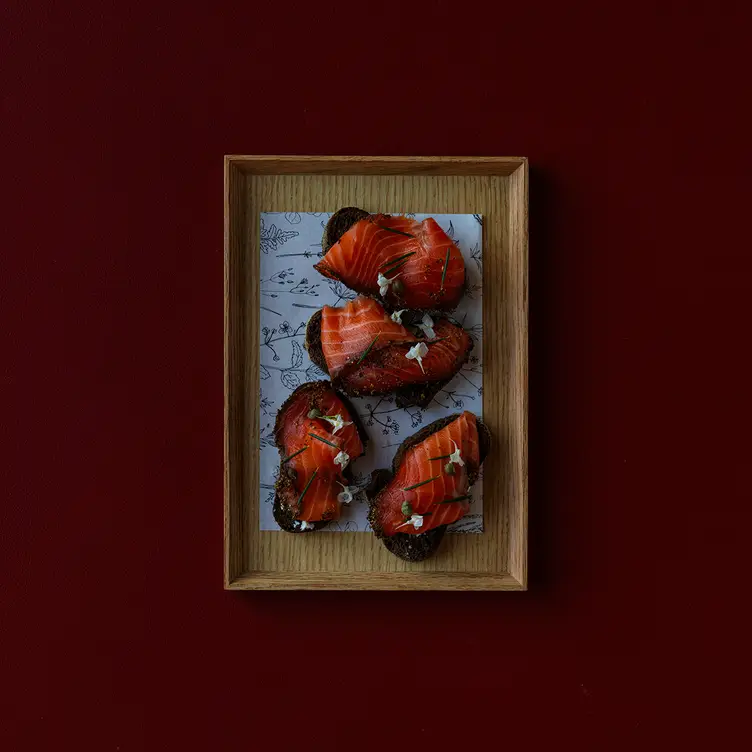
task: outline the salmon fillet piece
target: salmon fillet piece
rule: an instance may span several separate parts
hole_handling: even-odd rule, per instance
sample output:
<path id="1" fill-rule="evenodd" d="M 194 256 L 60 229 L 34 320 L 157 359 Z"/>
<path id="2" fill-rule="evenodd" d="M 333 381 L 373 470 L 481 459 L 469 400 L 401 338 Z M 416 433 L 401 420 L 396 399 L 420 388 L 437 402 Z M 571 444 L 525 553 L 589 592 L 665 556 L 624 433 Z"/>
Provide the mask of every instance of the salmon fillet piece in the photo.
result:
<path id="1" fill-rule="evenodd" d="M 406 217 L 377 214 L 356 222 L 327 252 L 314 267 L 324 276 L 342 281 L 347 287 L 361 293 L 379 296 L 388 308 L 452 310 L 456 307 L 462 296 L 465 283 L 465 265 L 461 252 L 450 238 L 431 217 L 420 222 Z M 389 282 L 385 289 L 379 283 L 380 275 Z"/>

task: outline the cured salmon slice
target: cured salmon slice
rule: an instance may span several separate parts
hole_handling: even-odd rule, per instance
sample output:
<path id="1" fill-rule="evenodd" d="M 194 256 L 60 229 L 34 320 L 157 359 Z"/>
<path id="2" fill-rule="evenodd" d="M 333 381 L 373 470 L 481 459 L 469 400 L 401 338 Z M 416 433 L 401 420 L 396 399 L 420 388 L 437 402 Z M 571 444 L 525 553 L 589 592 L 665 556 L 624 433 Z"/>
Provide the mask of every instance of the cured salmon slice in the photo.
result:
<path id="1" fill-rule="evenodd" d="M 393 343 L 416 343 L 416 336 L 400 323 L 394 321 L 378 302 L 370 298 L 360 296 L 340 308 L 326 306 L 322 308 L 321 327 L 321 343 L 330 376 L 336 377 L 349 365 L 353 364 L 364 353 L 375 353 Z"/>
<path id="2" fill-rule="evenodd" d="M 428 218 L 420 222 L 407 217 L 375 214 L 356 221 L 328 250 L 315 267 L 324 276 L 342 281 L 346 286 L 358 292 L 380 297 L 387 308 L 453 310 L 462 298 L 465 282 L 465 265 L 461 252 L 433 218 Z"/>
<path id="3" fill-rule="evenodd" d="M 359 364 L 357 362 L 342 370 L 338 380 L 346 392 L 355 395 L 376 395 L 388 393 L 410 384 L 444 383 L 455 375 L 466 360 L 472 347 L 472 342 L 468 334 L 460 327 L 443 319 L 434 325 L 435 340 L 423 339 L 405 343 L 396 343 L 371 353 Z M 408 357 L 417 342 L 424 342 L 428 352 L 419 359 Z"/>
<path id="4" fill-rule="evenodd" d="M 487 428 L 471 412 L 465 412 L 436 421 L 405 441 L 398 451 L 393 464 L 393 475 L 377 478 L 369 493 L 369 520 L 377 536 L 383 539 L 388 549 L 407 560 L 419 560 L 432 554 L 440 541 L 446 526 L 462 518 L 469 510 L 472 494 L 472 486 L 490 446 L 490 435 Z"/>
<path id="5" fill-rule="evenodd" d="M 361 431 L 354 411 L 342 397 L 336 393 L 328 381 L 306 383 L 295 390 L 278 412 L 275 425 L 275 439 L 281 458 L 275 496 L 274 515 L 281 527 L 289 532 L 302 532 L 339 518 L 343 491 L 348 485 L 349 463 L 364 453 L 365 438 Z"/>
<path id="6" fill-rule="evenodd" d="M 330 374 L 335 385 L 351 396 L 380 395 L 394 392 L 413 395 L 404 404 L 428 404 L 435 390 L 452 378 L 467 359 L 472 348 L 472 340 L 462 328 L 446 319 L 435 322 L 430 336 L 425 336 L 425 331 L 412 332 L 389 315 L 380 304 L 372 299 L 361 296 L 339 308 L 326 306 L 309 321 L 306 346 L 313 360 Z"/>

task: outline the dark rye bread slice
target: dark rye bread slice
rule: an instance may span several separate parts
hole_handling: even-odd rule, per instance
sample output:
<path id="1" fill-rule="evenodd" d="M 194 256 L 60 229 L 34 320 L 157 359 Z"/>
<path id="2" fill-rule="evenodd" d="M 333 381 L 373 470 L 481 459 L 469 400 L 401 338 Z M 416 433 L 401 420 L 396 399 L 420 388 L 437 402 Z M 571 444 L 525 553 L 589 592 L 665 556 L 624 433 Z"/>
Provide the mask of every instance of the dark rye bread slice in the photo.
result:
<path id="1" fill-rule="evenodd" d="M 322 310 L 320 309 L 312 315 L 307 324 L 305 337 L 304 346 L 312 362 L 328 376 L 329 374 L 328 368 L 321 344 L 321 334 Z"/>
<path id="2" fill-rule="evenodd" d="M 280 462 L 278 477 L 275 486 L 275 497 L 273 505 L 273 517 L 282 530 L 293 533 L 313 532 L 327 525 L 329 521 L 313 522 L 314 528 L 303 531 L 296 527 L 296 510 L 284 502 L 285 498 L 296 494 L 294 485 L 296 478 L 295 470 L 282 462 L 285 456 L 285 449 L 281 440 L 281 434 L 285 410 L 292 401 L 303 396 L 308 400 L 308 409 L 319 409 L 324 392 L 333 391 L 346 407 L 355 426 L 365 450 L 368 439 L 366 432 L 354 408 L 346 397 L 334 388 L 329 381 L 307 382 L 295 389 L 278 411 L 274 429 L 275 445 L 279 448 Z M 349 464 L 343 474 L 349 481 L 352 477 Z"/>
<path id="3" fill-rule="evenodd" d="M 370 213 L 362 209 L 355 207 L 345 207 L 335 212 L 331 217 L 325 227 L 322 239 L 322 250 L 324 254 L 355 224 L 361 220 L 370 217 Z"/>
<path id="4" fill-rule="evenodd" d="M 459 417 L 459 413 L 436 420 L 402 442 L 393 459 L 391 470 L 381 469 L 373 471 L 366 493 L 369 503 L 368 519 L 376 536 L 381 539 L 387 550 L 404 560 L 414 562 L 421 561 L 436 553 L 448 526 L 444 525 L 421 534 L 397 533 L 391 536 L 384 535 L 378 523 L 376 512 L 379 493 L 390 481 L 397 472 L 407 451 L 447 425 Z M 477 479 L 480 467 L 491 449 L 491 430 L 476 416 L 479 440 L 479 452 L 480 466 L 468 470 L 469 485 L 473 485 Z"/>
<path id="5" fill-rule="evenodd" d="M 445 387 L 452 379 L 461 366 L 468 360 L 474 346 L 474 341 L 470 337 L 470 346 L 467 351 L 464 359 L 455 373 L 447 379 L 439 382 L 418 383 L 409 385 L 394 391 L 396 406 L 402 408 L 410 406 L 427 407 L 439 391 Z M 330 376 L 321 343 L 321 329 L 322 311 L 318 310 L 308 321 L 304 345 L 312 362 L 326 374 Z M 367 391 L 360 391 L 348 385 L 346 379 L 336 377 L 331 380 L 336 388 L 353 397 L 369 396 L 390 392 Z"/>

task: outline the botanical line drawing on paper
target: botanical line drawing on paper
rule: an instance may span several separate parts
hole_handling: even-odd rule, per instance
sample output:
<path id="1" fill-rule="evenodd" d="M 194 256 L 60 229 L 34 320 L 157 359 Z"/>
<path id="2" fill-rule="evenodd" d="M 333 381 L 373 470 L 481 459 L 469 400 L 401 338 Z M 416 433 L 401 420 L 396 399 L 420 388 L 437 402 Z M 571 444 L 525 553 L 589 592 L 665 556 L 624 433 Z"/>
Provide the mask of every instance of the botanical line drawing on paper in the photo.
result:
<path id="1" fill-rule="evenodd" d="M 478 298 L 482 293 L 482 285 L 478 284 L 473 284 L 469 285 L 466 285 L 465 292 L 466 295 L 469 299 L 474 300 Z"/>
<path id="2" fill-rule="evenodd" d="M 303 277 L 296 283 L 294 278 L 295 274 L 292 267 L 290 267 L 276 272 L 268 277 L 262 278 L 261 283 L 262 287 L 261 290 L 262 295 L 273 298 L 278 298 L 280 293 L 287 293 L 297 295 L 308 295 L 316 297 L 320 294 L 317 290 L 321 285 L 321 283 L 311 283 L 307 277 Z M 262 285 L 278 285 L 279 287 L 271 289 L 264 289 Z M 285 285 L 293 285 L 289 288 Z"/>
<path id="3" fill-rule="evenodd" d="M 465 405 L 464 400 L 467 399 L 475 401 L 477 395 L 463 394 L 455 390 L 450 390 L 442 389 L 434 399 L 440 406 L 446 409 L 452 408 L 455 409 L 464 409 Z M 446 395 L 443 399 L 448 401 L 448 404 L 444 404 L 439 398 L 440 395 Z"/>
<path id="4" fill-rule="evenodd" d="M 271 251 L 275 251 L 290 240 L 299 236 L 299 232 L 290 230 L 285 231 L 272 224 L 268 227 L 266 226 L 263 217 L 260 222 L 260 245 L 263 253 L 267 254 Z"/>
<path id="5" fill-rule="evenodd" d="M 274 446 L 274 432 L 272 423 L 267 423 L 262 430 L 259 436 L 259 442 L 261 447 L 264 448 L 270 446 Z"/>
<path id="6" fill-rule="evenodd" d="M 454 228 L 452 221 L 450 221 L 448 227 L 445 231 L 448 236 L 459 249 L 460 244 L 456 234 Z"/>
<path id="7" fill-rule="evenodd" d="M 482 250 L 480 244 L 476 244 L 471 250 L 471 257 L 475 262 L 478 268 L 478 271 L 482 273 Z"/>
<path id="8" fill-rule="evenodd" d="M 467 514 L 455 523 L 452 526 L 452 532 L 459 533 L 477 532 L 477 526 L 482 523 L 482 515 L 478 514 Z"/>
<path id="9" fill-rule="evenodd" d="M 482 396 L 483 392 L 482 387 L 482 364 L 476 356 L 471 356 L 468 361 L 455 376 L 455 378 L 461 378 L 473 387 L 476 391 L 477 395 Z M 480 378 L 481 386 L 478 386 L 471 376 L 480 376 Z"/>
<path id="10" fill-rule="evenodd" d="M 338 280 L 328 280 L 329 289 L 337 296 L 335 303 L 331 304 L 335 307 L 339 305 L 341 301 L 345 301 L 354 300 L 357 296 L 356 292 L 346 287 L 343 283 Z"/>
<path id="11" fill-rule="evenodd" d="M 476 343 L 482 341 L 483 324 L 477 324 L 470 327 L 466 327 L 466 330 L 469 335 Z"/>
<path id="12" fill-rule="evenodd" d="M 288 253 L 276 254 L 276 258 L 297 257 L 311 258 L 315 256 L 319 257 L 320 253 L 308 249 L 304 251 L 299 253 Z"/>
<path id="13" fill-rule="evenodd" d="M 376 425 L 381 426 L 381 433 L 385 435 L 392 434 L 396 436 L 400 434 L 400 425 L 392 414 L 401 413 L 410 417 L 411 427 L 415 428 L 423 422 L 423 416 L 421 408 L 415 406 L 406 408 L 392 407 L 395 399 L 391 396 L 381 397 L 373 406 L 370 402 L 365 404 L 366 412 L 359 414 L 367 428 Z M 385 408 L 379 409 L 383 403 Z"/>
<path id="14" fill-rule="evenodd" d="M 309 362 L 306 368 L 302 368 L 304 357 L 304 352 L 302 346 L 296 340 L 292 340 L 292 349 L 289 366 L 281 366 L 266 364 L 260 364 L 261 380 L 271 379 L 271 372 L 279 372 L 280 382 L 286 389 L 293 390 L 306 381 L 318 380 L 325 376 L 315 363 Z M 274 359 L 281 360 L 274 350 L 275 354 Z M 300 374 L 304 374 L 302 380 Z"/>
<path id="15" fill-rule="evenodd" d="M 273 354 L 273 361 L 281 360 L 273 346 L 273 343 L 305 335 L 306 322 L 302 322 L 293 330 L 292 326 L 286 320 L 277 328 L 262 327 L 262 345 L 270 350 Z"/>
<path id="16" fill-rule="evenodd" d="M 259 405 L 264 415 L 269 416 L 273 416 L 277 412 L 271 408 L 275 402 L 265 397 L 262 390 L 260 390 L 260 400 Z"/>
<path id="17" fill-rule="evenodd" d="M 267 504 L 272 504 L 274 500 L 275 496 L 275 485 L 260 483 L 260 489 L 267 492 L 263 502 Z"/>

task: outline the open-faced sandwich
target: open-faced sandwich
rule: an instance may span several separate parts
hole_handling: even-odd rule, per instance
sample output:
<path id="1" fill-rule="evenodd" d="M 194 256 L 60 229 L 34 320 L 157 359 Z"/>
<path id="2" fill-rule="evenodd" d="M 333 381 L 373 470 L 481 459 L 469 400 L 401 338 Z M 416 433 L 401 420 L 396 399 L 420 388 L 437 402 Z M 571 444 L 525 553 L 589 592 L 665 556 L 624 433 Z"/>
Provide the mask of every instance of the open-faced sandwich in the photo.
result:
<path id="1" fill-rule="evenodd" d="M 364 453 L 366 437 L 354 410 L 345 399 L 336 392 L 328 381 L 305 383 L 296 389 L 280 408 L 275 421 L 275 441 L 281 456 L 273 510 L 274 518 L 283 530 L 294 533 L 308 532 L 321 527 L 340 516 L 341 505 L 352 500 L 353 494 L 348 484 L 350 476 L 349 463 Z"/>
<path id="2" fill-rule="evenodd" d="M 392 471 L 380 470 L 373 473 L 371 483 L 366 491 L 369 501 L 369 520 L 374 532 L 390 552 L 408 561 L 420 561 L 432 555 L 440 545 L 448 525 L 463 517 L 469 509 L 472 487 L 490 447 L 491 439 L 489 429 L 472 413 L 466 411 L 435 421 L 404 441 L 393 458 Z"/>
<path id="3" fill-rule="evenodd" d="M 434 319 L 426 314 L 419 314 L 412 332 L 402 321 L 403 311 L 397 311 L 390 316 L 378 302 L 368 297 L 359 296 L 342 307 L 326 306 L 311 317 L 307 327 L 305 345 L 312 361 L 330 376 L 335 387 L 352 396 L 381 395 L 395 392 L 398 406 L 418 405 L 427 406 L 436 393 L 454 376 L 468 358 L 473 345 L 472 340 L 463 328 L 444 317 Z"/>
<path id="4" fill-rule="evenodd" d="M 325 255 L 314 267 L 324 276 L 339 280 L 352 290 L 380 298 L 388 309 L 453 310 L 462 298 L 465 282 L 465 267 L 462 255 L 453 241 L 431 217 L 420 222 L 408 217 L 379 214 L 372 215 L 362 209 L 347 207 L 334 213 L 326 226 L 322 243 Z"/>

